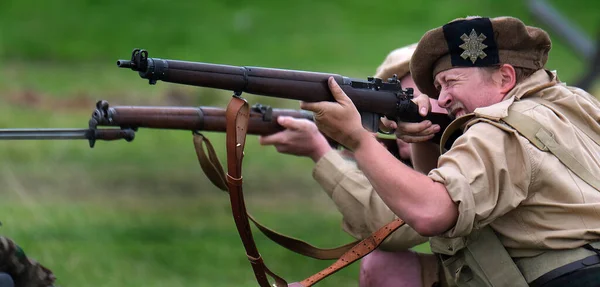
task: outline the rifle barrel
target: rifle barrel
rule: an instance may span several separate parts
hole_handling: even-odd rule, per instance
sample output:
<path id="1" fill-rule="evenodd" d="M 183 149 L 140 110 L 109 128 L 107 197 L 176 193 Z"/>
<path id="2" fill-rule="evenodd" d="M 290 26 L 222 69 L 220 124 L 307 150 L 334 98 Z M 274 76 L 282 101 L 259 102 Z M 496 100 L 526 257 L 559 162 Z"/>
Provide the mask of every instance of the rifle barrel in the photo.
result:
<path id="1" fill-rule="evenodd" d="M 127 68 L 138 72 L 141 78 L 148 79 L 150 84 L 155 84 L 159 81 L 210 88 L 229 90 L 239 94 L 243 92 L 263 96 L 300 100 L 306 102 L 335 101 L 329 89 L 327 81 L 332 76 L 361 112 L 368 112 L 395 118 L 401 117 L 411 122 L 419 122 L 424 119 L 418 114 L 418 107 L 411 102 L 412 89 L 402 89 L 398 80 L 389 79 L 385 81 L 369 77 L 367 81 L 345 77 L 337 74 L 329 73 L 248 66 L 237 66 L 156 58 L 149 58 L 147 50 L 139 49 L 134 49 L 131 56 L 131 60 L 118 60 L 116 65 L 120 68 Z"/>
<path id="2" fill-rule="evenodd" d="M 0 140 L 62 140 L 85 139 L 89 141 L 89 145 L 93 148 L 96 140 L 110 141 L 115 140 L 124 139 L 129 142 L 133 140 L 135 136 L 135 131 L 131 129 L 118 129 L 114 128 L 108 129 L 97 129 L 93 128 L 83 129 L 61 128 L 31 128 L 27 129 L 0 129 Z"/>
<path id="3" fill-rule="evenodd" d="M 51 128 L 47 129 L 43 128 L 31 128 L 29 129 L 0 129 L 0 140 L 59 140 L 84 139 L 88 139 L 87 134 L 89 133 L 89 129 L 71 129 L 67 128 L 63 129 Z"/>

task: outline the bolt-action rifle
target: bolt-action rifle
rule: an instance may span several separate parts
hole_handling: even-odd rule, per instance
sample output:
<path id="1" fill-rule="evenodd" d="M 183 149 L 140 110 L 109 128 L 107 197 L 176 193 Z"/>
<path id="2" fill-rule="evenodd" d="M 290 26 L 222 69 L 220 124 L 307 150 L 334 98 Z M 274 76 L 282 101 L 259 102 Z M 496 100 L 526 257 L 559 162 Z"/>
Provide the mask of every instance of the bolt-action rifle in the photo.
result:
<path id="1" fill-rule="evenodd" d="M 211 106 L 190 107 L 168 106 L 110 106 L 107 101 L 102 100 L 97 102 L 88 124 L 88 128 L 83 129 L 71 128 L 36 128 L 14 129 L 0 129 L 0 140 L 65 140 L 84 139 L 89 141 L 89 146 L 93 148 L 97 140 L 108 141 L 123 139 L 129 142 L 134 140 L 135 134 L 139 128 L 183 130 L 189 131 L 226 132 L 226 126 L 225 109 Z M 277 123 L 278 116 L 287 116 L 299 119 L 313 120 L 313 114 L 307 111 L 290 109 L 279 109 L 260 104 L 256 104 L 251 107 L 249 115 L 248 134 L 255 135 L 270 135 L 285 129 Z M 377 138 L 381 143 L 385 145 L 392 154 L 399 156 L 395 140 L 388 138 Z M 327 137 L 330 145 L 336 149 L 340 145 Z"/>
<path id="2" fill-rule="evenodd" d="M 91 148 L 93 148 L 97 140 L 108 141 L 123 139 L 129 142 L 135 138 L 135 132 L 140 128 L 165 129 L 194 131 L 225 132 L 226 128 L 225 109 L 205 106 L 195 107 L 156 106 L 110 106 L 107 101 L 102 100 L 97 102 L 86 129 L 56 128 L 6 129 L 0 129 L 0 140 L 62 140 L 87 139 Z M 278 116 L 287 116 L 310 120 L 314 119 L 312 113 L 306 111 L 289 109 L 274 109 L 269 106 L 257 104 L 251 108 L 248 134 L 259 135 L 269 135 L 285 129 L 276 122 Z"/>
<path id="3" fill-rule="evenodd" d="M 140 77 L 148 80 L 152 86 L 159 81 L 233 91 L 235 95 L 240 96 L 243 92 L 271 97 L 300 100 L 306 102 L 335 101 L 328 87 L 327 79 L 332 76 L 352 101 L 361 114 L 362 123 L 365 128 L 373 132 L 379 131 L 380 118 L 384 116 L 392 120 L 408 122 L 419 122 L 427 119 L 441 126 L 440 132 L 434 137 L 433 141 L 438 143 L 442 133 L 450 122 L 450 118 L 446 114 L 438 113 L 429 113 L 427 117 L 423 117 L 419 114 L 417 105 L 412 102 L 413 94 L 413 88 L 403 89 L 397 76 L 385 80 L 368 76 L 367 81 L 327 73 L 257 67 L 246 67 L 154 58 L 148 58 L 148 51 L 140 49 L 134 49 L 129 60 L 118 60 L 117 65 L 121 68 L 128 68 L 139 73 Z"/>
<path id="4" fill-rule="evenodd" d="M 123 139 L 129 142 L 135 138 L 135 132 L 140 128 L 165 129 L 194 131 L 225 132 L 225 109 L 207 106 L 193 107 L 158 106 L 110 106 L 107 101 L 103 100 L 97 102 L 86 129 L 56 128 L 6 129 L 0 129 L 0 140 L 62 140 L 87 139 L 91 148 L 93 148 L 97 140 L 108 141 Z M 289 109 L 274 109 L 269 106 L 257 104 L 252 107 L 247 133 L 255 135 L 269 135 L 285 129 L 277 123 L 276 118 L 280 116 L 287 116 L 309 120 L 313 119 L 312 113 L 306 111 Z"/>

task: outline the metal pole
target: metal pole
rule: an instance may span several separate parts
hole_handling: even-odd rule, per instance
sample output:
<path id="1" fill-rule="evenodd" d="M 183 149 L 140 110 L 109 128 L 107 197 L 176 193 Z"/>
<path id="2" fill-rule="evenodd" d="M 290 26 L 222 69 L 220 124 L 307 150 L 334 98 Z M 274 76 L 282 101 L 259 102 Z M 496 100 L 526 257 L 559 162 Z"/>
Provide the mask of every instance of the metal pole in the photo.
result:
<path id="1" fill-rule="evenodd" d="M 592 40 L 573 24 L 564 17 L 554 8 L 544 0 L 529 0 L 528 3 L 529 8 L 534 17 L 540 21 L 545 25 L 549 26 L 552 31 L 558 35 L 558 37 L 564 40 L 565 44 L 569 46 L 587 61 L 591 61 L 594 57 L 597 48 L 594 44 Z"/>

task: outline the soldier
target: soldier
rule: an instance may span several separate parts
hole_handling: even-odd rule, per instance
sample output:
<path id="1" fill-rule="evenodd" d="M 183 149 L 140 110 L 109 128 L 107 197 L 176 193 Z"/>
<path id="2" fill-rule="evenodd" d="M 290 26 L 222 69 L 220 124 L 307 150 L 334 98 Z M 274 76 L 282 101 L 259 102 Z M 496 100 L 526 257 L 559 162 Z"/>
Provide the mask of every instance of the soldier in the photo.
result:
<path id="1" fill-rule="evenodd" d="M 313 112 L 320 131 L 352 150 L 357 164 L 387 206 L 422 236 L 429 236 L 432 249 L 438 256 L 442 270 L 439 280 L 442 285 L 471 286 L 600 286 L 600 216 L 600 102 L 588 93 L 560 82 L 556 72 L 544 69 L 552 43 L 547 33 L 539 28 L 528 26 L 518 19 L 510 17 L 487 18 L 469 17 L 455 20 L 427 32 L 419 41 L 410 64 L 411 74 L 422 95 L 415 99 L 423 116 L 432 109 L 427 96 L 434 99 L 456 119 L 445 132 L 460 129 L 463 133 L 444 154 L 430 157 L 430 165 L 437 166 L 426 175 L 418 173 L 391 156 L 361 124 L 360 116 L 350 100 L 333 80 L 328 81 L 336 102 L 301 103 L 302 108 Z M 417 124 L 397 123 L 397 133 L 403 140 L 424 146 L 433 131 L 431 123 L 425 121 Z M 413 154 L 423 149 L 413 147 Z M 424 154 L 419 160 L 429 159 Z"/>
<path id="2" fill-rule="evenodd" d="M 279 152 L 283 153 L 309 157 L 316 163 L 312 175 L 332 199 L 343 216 L 342 228 L 356 239 L 363 239 L 384 225 L 395 219 L 395 215 L 378 196 L 367 179 L 357 167 L 351 158 L 351 153 L 332 149 L 323 135 L 319 133 L 314 122 L 286 117 L 279 117 L 278 121 L 286 130 L 267 136 L 262 136 L 258 139 L 262 145 L 274 145 Z M 397 278 L 401 278 L 411 286 L 432 285 L 427 282 L 422 282 L 422 277 L 426 279 L 432 276 L 422 276 L 421 269 L 435 273 L 435 259 L 430 255 L 416 253 L 408 249 L 429 240 L 415 232 L 410 226 L 405 225 L 391 235 L 382 243 L 381 248 L 368 255 L 361 261 L 360 286 L 396 286 Z M 409 73 L 409 61 L 417 45 L 413 44 L 393 50 L 388 54 L 383 62 L 376 70 L 375 77 L 385 79 L 390 78 L 395 74 L 401 82 L 402 88 L 413 88 L 415 96 L 420 94 Z M 397 142 L 399 158 L 409 165 L 419 165 L 419 161 L 411 158 L 411 149 L 409 144 L 398 138 Z M 446 113 L 444 109 L 439 108 L 436 103 L 432 111 Z M 424 269 L 420 266 L 432 266 Z"/>

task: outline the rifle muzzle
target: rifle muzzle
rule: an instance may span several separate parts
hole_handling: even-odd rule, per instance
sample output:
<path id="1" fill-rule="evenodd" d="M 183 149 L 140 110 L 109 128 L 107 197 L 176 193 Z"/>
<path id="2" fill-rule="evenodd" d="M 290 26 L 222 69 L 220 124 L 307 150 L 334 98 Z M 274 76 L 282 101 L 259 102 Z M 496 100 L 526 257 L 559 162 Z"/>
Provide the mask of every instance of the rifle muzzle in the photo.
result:
<path id="1" fill-rule="evenodd" d="M 117 61 L 117 66 L 121 68 L 133 68 L 134 66 L 133 62 L 129 60 L 121 60 L 121 59 Z"/>

